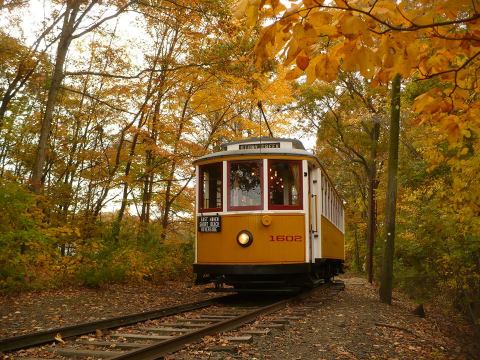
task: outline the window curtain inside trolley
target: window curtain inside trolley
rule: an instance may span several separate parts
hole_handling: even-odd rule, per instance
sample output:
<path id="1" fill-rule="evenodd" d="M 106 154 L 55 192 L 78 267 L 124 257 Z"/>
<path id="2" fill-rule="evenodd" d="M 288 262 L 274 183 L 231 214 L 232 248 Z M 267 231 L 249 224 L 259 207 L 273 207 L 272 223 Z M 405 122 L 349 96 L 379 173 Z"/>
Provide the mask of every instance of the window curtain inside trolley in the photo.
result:
<path id="1" fill-rule="evenodd" d="M 262 187 L 263 177 L 263 170 L 262 161 L 253 160 L 255 161 L 232 161 L 228 163 L 228 174 L 229 178 L 228 183 L 228 191 L 229 195 L 228 200 L 228 206 L 229 210 L 261 210 L 263 207 L 263 191 Z"/>

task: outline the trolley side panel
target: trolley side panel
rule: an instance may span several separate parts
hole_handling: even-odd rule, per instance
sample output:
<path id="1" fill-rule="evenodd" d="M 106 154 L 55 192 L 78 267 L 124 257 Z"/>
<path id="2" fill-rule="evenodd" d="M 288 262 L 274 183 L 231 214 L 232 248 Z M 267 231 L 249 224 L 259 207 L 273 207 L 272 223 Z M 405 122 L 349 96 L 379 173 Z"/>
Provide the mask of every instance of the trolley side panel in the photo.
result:
<path id="1" fill-rule="evenodd" d="M 321 240 L 322 258 L 335 259 L 344 259 L 344 235 L 334 224 L 329 221 L 326 217 L 322 216 L 321 219 L 321 227 L 322 231 L 321 236 Z"/>

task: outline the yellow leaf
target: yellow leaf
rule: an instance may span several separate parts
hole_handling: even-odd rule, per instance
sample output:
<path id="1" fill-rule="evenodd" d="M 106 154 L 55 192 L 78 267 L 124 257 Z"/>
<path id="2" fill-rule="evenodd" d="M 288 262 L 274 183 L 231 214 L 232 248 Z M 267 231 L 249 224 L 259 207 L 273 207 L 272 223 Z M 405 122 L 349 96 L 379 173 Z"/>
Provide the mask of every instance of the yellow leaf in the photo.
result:
<path id="1" fill-rule="evenodd" d="M 337 28 L 331 25 L 320 25 L 314 27 L 317 32 L 320 36 L 333 36 L 338 35 Z"/>
<path id="2" fill-rule="evenodd" d="M 333 57 L 330 57 L 324 54 L 323 54 L 318 57 L 319 58 L 318 62 L 315 67 L 316 77 L 321 80 L 330 81 L 334 81 L 337 77 L 339 63 L 337 59 Z"/>
<path id="3" fill-rule="evenodd" d="M 343 58 L 343 68 L 348 71 L 356 71 L 357 67 L 357 59 L 355 55 L 356 43 L 357 42 L 351 41 L 349 42 L 343 42 L 342 46 L 338 48 L 338 56 L 342 58 Z"/>
<path id="4" fill-rule="evenodd" d="M 376 61 L 377 57 L 375 53 L 371 49 L 366 47 L 362 47 L 357 51 L 357 55 L 356 57 L 359 70 L 361 74 L 365 77 L 371 77 L 374 73 L 376 66 Z"/>
<path id="5" fill-rule="evenodd" d="M 298 23 L 292 27 L 292 36 L 297 42 L 301 43 L 301 41 L 304 37 L 305 39 L 305 30 L 303 25 L 299 23 Z"/>
<path id="6" fill-rule="evenodd" d="M 363 20 L 356 16 L 346 15 L 341 18 L 339 25 L 339 29 L 342 34 L 347 37 L 350 37 L 362 34 L 368 31 L 368 28 Z"/>
<path id="7" fill-rule="evenodd" d="M 233 10 L 233 14 L 235 18 L 240 19 L 244 17 L 246 12 L 247 7 L 249 2 L 249 0 L 240 0 L 234 5 Z"/>
<path id="8" fill-rule="evenodd" d="M 433 24 L 434 22 L 434 14 L 430 13 L 428 13 L 423 15 L 415 17 L 412 22 L 416 25 L 421 25 L 419 26 Z"/>
<path id="9" fill-rule="evenodd" d="M 291 63 L 301 51 L 296 40 L 292 38 L 290 42 L 289 42 L 287 58 L 285 60 L 284 64 L 287 65 Z"/>
<path id="10" fill-rule="evenodd" d="M 256 23 L 258 18 L 259 6 L 259 1 L 257 0 L 249 0 L 249 3 L 246 10 L 247 21 L 246 22 L 247 27 L 253 27 Z"/>
<path id="11" fill-rule="evenodd" d="M 65 342 L 62 338 L 60 333 L 57 333 L 54 338 L 57 341 L 63 344 L 65 344 Z"/>
<path id="12" fill-rule="evenodd" d="M 331 24 L 332 19 L 332 15 L 330 13 L 317 11 L 313 13 L 308 16 L 308 21 L 311 25 L 315 27 L 315 28 Z"/>
<path id="13" fill-rule="evenodd" d="M 272 44 L 273 46 L 275 42 L 276 28 L 277 30 L 276 22 L 270 26 L 264 29 L 257 44 L 255 48 L 255 52 L 257 57 L 257 61 L 260 63 L 265 59 L 271 57 Z"/>
<path id="14" fill-rule="evenodd" d="M 415 42 L 411 42 L 407 45 L 406 52 L 406 53 L 410 59 L 417 59 L 419 52 L 421 49 L 421 47 L 419 43 L 414 41 Z"/>
<path id="15" fill-rule="evenodd" d="M 269 43 L 274 44 L 277 27 L 277 24 L 275 23 L 265 28 L 259 41 L 259 44 L 265 44 Z"/>
<path id="16" fill-rule="evenodd" d="M 306 8 L 313 8 L 323 4 L 324 1 L 322 0 L 303 0 L 303 2 Z"/>
<path id="17" fill-rule="evenodd" d="M 297 4 L 293 4 L 284 14 L 282 18 L 281 23 L 284 24 L 288 22 L 294 21 L 298 19 L 299 17 L 298 12 L 301 6 L 301 3 Z"/>
<path id="18" fill-rule="evenodd" d="M 316 77 L 316 65 L 320 59 L 320 57 L 315 57 L 309 62 L 309 66 L 307 68 L 305 72 L 307 77 L 307 84 L 311 84 L 315 81 Z"/>
<path id="19" fill-rule="evenodd" d="M 290 71 L 285 75 L 285 79 L 288 80 L 292 80 L 296 79 L 303 74 L 303 72 L 300 68 L 296 67 L 294 69 Z"/>
<path id="20" fill-rule="evenodd" d="M 384 15 L 394 13 L 396 10 L 396 4 L 390 0 L 380 0 L 375 3 L 375 6 L 371 13 L 374 14 Z"/>
<path id="21" fill-rule="evenodd" d="M 441 121 L 442 127 L 447 133 L 448 137 L 448 139 L 451 144 L 456 143 L 460 140 L 462 132 L 462 130 L 458 122 L 458 116 L 454 115 L 450 115 L 443 117 Z"/>
<path id="22" fill-rule="evenodd" d="M 425 113 L 448 112 L 451 108 L 451 106 L 447 99 L 445 99 L 439 94 L 442 92 L 430 91 L 419 96 L 414 100 L 413 110 L 418 113 Z"/>

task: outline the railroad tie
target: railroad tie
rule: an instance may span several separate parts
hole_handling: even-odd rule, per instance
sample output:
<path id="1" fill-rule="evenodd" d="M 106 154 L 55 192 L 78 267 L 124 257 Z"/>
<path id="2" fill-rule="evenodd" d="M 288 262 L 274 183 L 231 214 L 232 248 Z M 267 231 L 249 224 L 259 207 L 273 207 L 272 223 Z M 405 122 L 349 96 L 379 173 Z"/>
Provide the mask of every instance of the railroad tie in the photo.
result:
<path id="1" fill-rule="evenodd" d="M 265 335 L 269 334 L 271 330 L 269 329 L 262 329 L 264 330 L 258 329 L 252 329 L 248 330 L 244 330 L 240 331 L 240 333 L 252 335 Z"/>
<path id="2" fill-rule="evenodd" d="M 76 357 L 93 357 L 106 358 L 110 358 L 124 354 L 123 352 L 117 351 L 105 351 L 91 350 L 87 350 L 71 348 L 57 348 L 55 352 L 63 356 Z"/>
<path id="3" fill-rule="evenodd" d="M 126 339 L 130 338 L 135 339 L 156 340 L 167 340 L 173 338 L 174 336 L 153 335 L 136 334 L 124 333 L 117 333 L 115 334 L 111 334 L 110 337 L 117 338 L 126 338 Z"/>
<path id="4" fill-rule="evenodd" d="M 210 323 L 197 323 L 193 324 L 185 323 L 180 323 L 176 324 L 168 324 L 171 325 L 173 327 L 181 327 L 194 329 L 198 328 L 202 328 L 208 325 L 210 325 Z"/>
<path id="5" fill-rule="evenodd" d="M 235 315 L 210 315 L 206 314 L 204 315 L 200 315 L 200 318 L 205 319 L 214 319 L 223 320 L 230 319 L 236 317 Z"/>
<path id="6" fill-rule="evenodd" d="M 257 328 L 261 328 L 276 329 L 283 329 L 285 328 L 285 324 L 277 323 L 269 323 L 265 324 L 260 324 L 256 325 Z"/>
<path id="7" fill-rule="evenodd" d="M 214 322 L 219 322 L 223 320 L 224 319 L 210 319 L 203 318 L 199 319 L 187 319 L 186 321 L 193 323 L 197 323 Z"/>
<path id="8" fill-rule="evenodd" d="M 184 328 L 164 327 L 155 327 L 149 328 L 151 327 L 144 327 L 146 328 L 141 328 L 142 331 L 161 332 L 179 332 L 177 333 L 189 332 L 193 330 L 188 328 Z"/>
<path id="9" fill-rule="evenodd" d="M 297 312 L 292 312 L 291 316 L 292 315 L 293 316 L 297 316 L 304 317 L 308 314 L 306 312 L 300 311 L 295 311 Z"/>
<path id="10" fill-rule="evenodd" d="M 139 348 L 148 345 L 148 343 L 143 343 L 121 342 L 116 342 L 100 341 L 78 340 L 74 344 L 86 345 L 99 346 L 115 348 L 123 348 L 128 349 Z"/>
<path id="11" fill-rule="evenodd" d="M 221 352 L 236 353 L 238 350 L 237 346 L 224 346 L 220 345 L 222 346 L 213 346 L 208 348 L 207 351 L 217 352 Z"/>
<path id="12" fill-rule="evenodd" d="M 235 336 L 222 338 L 225 340 L 233 342 L 251 342 L 253 338 L 252 335 L 247 335 L 243 336 Z"/>

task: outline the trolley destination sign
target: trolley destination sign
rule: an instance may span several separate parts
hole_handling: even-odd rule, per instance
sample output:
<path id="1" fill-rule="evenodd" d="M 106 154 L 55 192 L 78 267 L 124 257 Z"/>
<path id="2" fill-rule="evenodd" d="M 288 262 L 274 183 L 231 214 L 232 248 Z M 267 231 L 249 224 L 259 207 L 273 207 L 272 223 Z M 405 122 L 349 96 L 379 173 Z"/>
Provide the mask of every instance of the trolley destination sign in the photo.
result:
<path id="1" fill-rule="evenodd" d="M 198 219 L 198 231 L 201 232 L 220 232 L 221 230 L 221 216 L 217 215 L 213 216 L 199 216 Z"/>
<path id="2" fill-rule="evenodd" d="M 245 144 L 240 144 L 239 146 L 239 150 L 256 149 L 267 148 L 265 149 L 276 148 L 280 148 L 280 143 L 278 142 L 274 142 L 276 143 L 265 143 Z"/>

